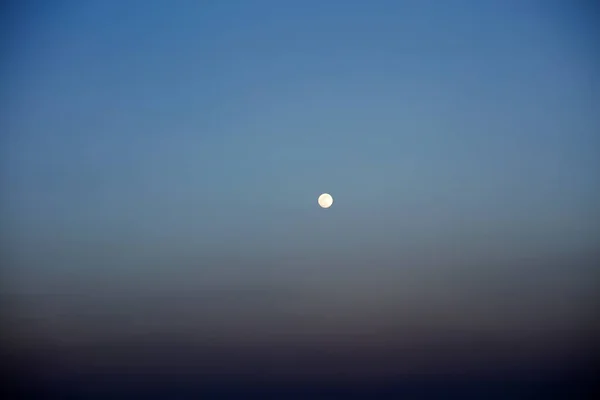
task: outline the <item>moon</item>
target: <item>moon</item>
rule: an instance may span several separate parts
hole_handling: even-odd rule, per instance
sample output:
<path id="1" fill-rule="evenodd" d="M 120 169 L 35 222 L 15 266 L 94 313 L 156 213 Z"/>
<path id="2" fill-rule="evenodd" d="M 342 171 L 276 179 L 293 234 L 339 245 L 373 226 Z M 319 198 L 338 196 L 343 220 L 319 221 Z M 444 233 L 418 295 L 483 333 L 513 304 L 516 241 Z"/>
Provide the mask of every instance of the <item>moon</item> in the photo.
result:
<path id="1" fill-rule="evenodd" d="M 327 193 L 322 193 L 318 198 L 318 202 L 319 206 L 325 209 L 330 208 L 333 203 L 333 199 L 331 195 Z"/>

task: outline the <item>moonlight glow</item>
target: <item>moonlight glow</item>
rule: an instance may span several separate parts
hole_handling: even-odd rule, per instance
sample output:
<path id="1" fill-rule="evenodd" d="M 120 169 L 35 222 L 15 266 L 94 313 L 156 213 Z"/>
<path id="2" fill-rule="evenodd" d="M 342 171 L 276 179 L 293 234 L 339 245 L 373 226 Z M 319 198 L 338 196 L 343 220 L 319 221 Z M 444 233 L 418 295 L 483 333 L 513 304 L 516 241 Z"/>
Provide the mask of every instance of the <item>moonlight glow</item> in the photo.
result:
<path id="1" fill-rule="evenodd" d="M 333 200 L 332 196 L 326 193 L 324 193 L 320 195 L 318 199 L 318 204 L 323 208 L 329 208 L 333 204 Z"/>

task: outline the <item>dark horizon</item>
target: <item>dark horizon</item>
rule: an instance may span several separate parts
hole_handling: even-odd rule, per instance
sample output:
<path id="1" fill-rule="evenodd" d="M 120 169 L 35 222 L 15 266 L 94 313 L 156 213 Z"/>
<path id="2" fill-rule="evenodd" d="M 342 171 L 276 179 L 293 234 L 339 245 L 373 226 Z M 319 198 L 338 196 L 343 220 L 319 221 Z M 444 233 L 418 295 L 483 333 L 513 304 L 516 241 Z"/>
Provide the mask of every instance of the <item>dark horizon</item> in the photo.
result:
<path id="1" fill-rule="evenodd" d="M 130 395 L 151 398 L 217 396 L 228 398 L 372 398 L 396 398 L 403 395 L 437 399 L 450 393 L 451 398 L 488 398 L 554 398 L 586 398 L 592 390 L 598 364 L 597 320 L 592 317 L 594 309 L 568 308 L 558 300 L 552 307 L 545 298 L 537 314 L 523 307 L 535 308 L 535 299 L 507 298 L 494 315 L 490 303 L 457 314 L 456 305 L 435 305 L 419 314 L 407 314 L 396 307 L 382 324 L 382 314 L 369 316 L 356 312 L 354 318 L 363 323 L 345 320 L 331 309 L 314 310 L 312 314 L 295 314 L 292 299 L 300 294 L 263 282 L 263 286 L 201 289 L 184 293 L 111 293 L 111 297 L 61 293 L 13 296 L 7 325 L 23 329 L 3 338 L 9 350 L 5 359 L 14 361 L 24 392 L 71 396 L 66 398 L 125 398 Z M 560 269 L 572 262 L 595 271 L 598 252 L 591 252 L 585 259 L 556 257 L 551 260 L 527 261 L 529 268 Z M 44 316 L 56 315 L 59 310 L 67 315 L 70 326 L 61 325 L 58 320 L 42 329 L 34 323 Z M 488 290 L 498 290 L 502 285 L 497 277 L 488 281 Z M 551 283 L 542 279 L 537 282 L 520 282 L 525 286 Z M 39 316 L 26 324 L 22 317 L 27 315 Z M 30 307 L 39 304 L 55 305 L 49 309 Z M 152 319 L 165 326 L 147 325 Z M 508 291 L 518 289 L 518 285 L 512 282 Z M 66 330 L 79 334 L 63 337 Z M 306 305 L 306 297 L 300 297 L 300 304 Z M 187 324 L 180 323 L 187 315 L 190 319 Z M 136 328 L 135 321 L 147 322 Z M 565 317 L 573 321 L 565 326 Z"/>

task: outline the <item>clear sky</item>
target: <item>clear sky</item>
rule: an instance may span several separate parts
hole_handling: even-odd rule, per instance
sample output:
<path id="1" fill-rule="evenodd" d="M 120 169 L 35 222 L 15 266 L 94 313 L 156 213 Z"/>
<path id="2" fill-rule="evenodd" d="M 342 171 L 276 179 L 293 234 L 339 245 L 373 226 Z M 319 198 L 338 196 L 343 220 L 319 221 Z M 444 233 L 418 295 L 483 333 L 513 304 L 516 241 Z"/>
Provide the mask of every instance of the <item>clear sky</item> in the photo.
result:
<path id="1" fill-rule="evenodd" d="M 33 325 L 22 328 L 35 337 L 58 337 L 65 341 L 143 333 L 200 337 L 204 334 L 286 339 L 328 341 L 327 333 L 401 339 L 414 330 L 452 329 L 577 331 L 590 315 L 593 269 L 600 236 L 600 152 L 598 31 L 584 3 L 540 1 L 114 1 L 25 2 L 8 13 L 3 23 L 5 57 L 0 65 L 2 141 L 1 233 L 9 263 L 4 291 L 20 297 Z M 316 198 L 324 191 L 332 194 L 336 203 L 328 210 L 319 209 Z"/>

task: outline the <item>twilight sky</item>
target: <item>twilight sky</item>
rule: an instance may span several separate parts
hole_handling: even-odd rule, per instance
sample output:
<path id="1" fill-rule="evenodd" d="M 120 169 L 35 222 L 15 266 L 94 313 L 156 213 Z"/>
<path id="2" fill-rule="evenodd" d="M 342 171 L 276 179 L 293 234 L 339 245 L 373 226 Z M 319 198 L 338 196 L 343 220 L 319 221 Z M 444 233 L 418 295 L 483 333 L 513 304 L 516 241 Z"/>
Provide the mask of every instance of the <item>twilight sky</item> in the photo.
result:
<path id="1" fill-rule="evenodd" d="M 8 261 L 2 290 L 14 303 L 11 317 L 23 340 L 58 340 L 69 343 L 144 335 L 191 340 L 326 342 L 344 341 L 401 342 L 425 333 L 483 331 L 498 334 L 557 336 L 585 331 L 593 311 L 600 231 L 600 133 L 598 90 L 600 59 L 595 21 L 582 2 L 507 1 L 63 1 L 59 7 L 37 0 L 12 9 L 4 19 L 4 59 L 0 65 L 2 142 L 0 230 Z M 333 194 L 336 203 L 326 211 L 315 202 L 322 191 Z"/>

